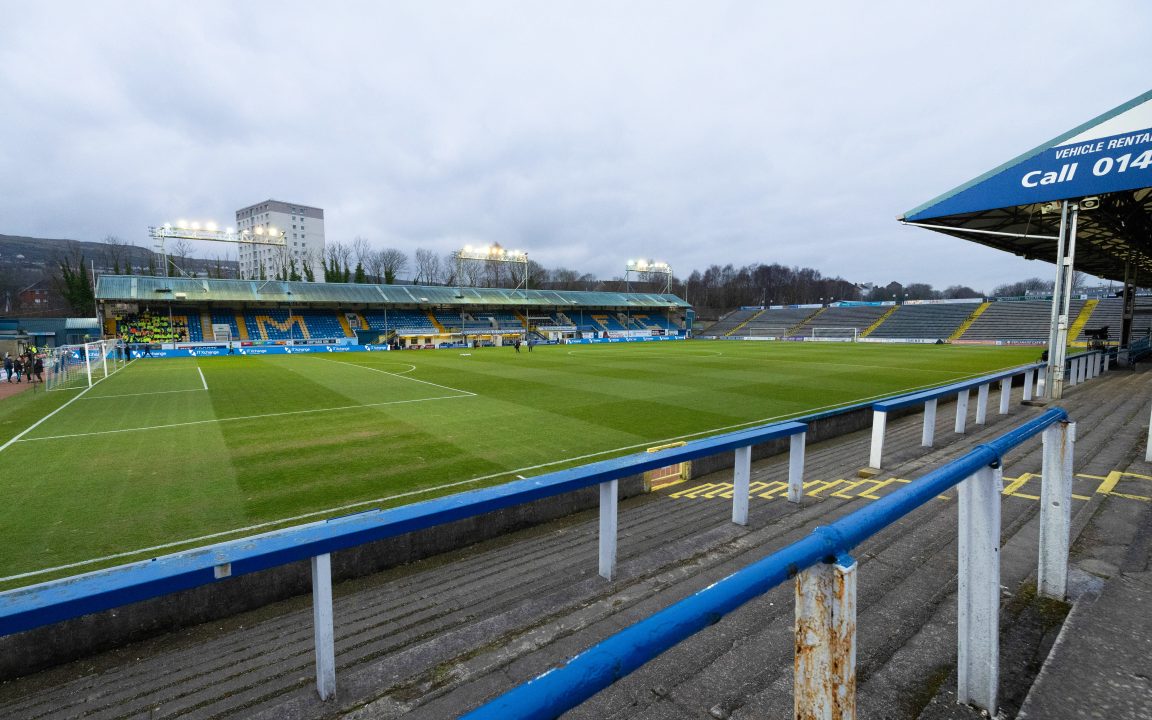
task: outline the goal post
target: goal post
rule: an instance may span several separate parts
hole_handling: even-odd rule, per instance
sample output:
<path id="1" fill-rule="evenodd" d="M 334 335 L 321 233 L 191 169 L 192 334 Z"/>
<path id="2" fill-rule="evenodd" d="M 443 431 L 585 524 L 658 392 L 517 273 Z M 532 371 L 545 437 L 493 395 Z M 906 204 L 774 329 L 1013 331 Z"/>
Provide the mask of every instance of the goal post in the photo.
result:
<path id="1" fill-rule="evenodd" d="M 756 326 L 748 325 L 736 334 L 748 337 L 771 338 L 781 338 L 786 337 L 788 328 L 785 326 Z"/>
<path id="2" fill-rule="evenodd" d="M 809 336 L 812 340 L 825 341 L 856 342 L 859 336 L 859 329 L 855 327 L 812 327 Z"/>
<path id="3" fill-rule="evenodd" d="M 88 388 L 127 364 L 126 352 L 113 340 L 103 340 L 82 344 L 57 346 L 46 351 L 44 362 L 46 391 Z"/>

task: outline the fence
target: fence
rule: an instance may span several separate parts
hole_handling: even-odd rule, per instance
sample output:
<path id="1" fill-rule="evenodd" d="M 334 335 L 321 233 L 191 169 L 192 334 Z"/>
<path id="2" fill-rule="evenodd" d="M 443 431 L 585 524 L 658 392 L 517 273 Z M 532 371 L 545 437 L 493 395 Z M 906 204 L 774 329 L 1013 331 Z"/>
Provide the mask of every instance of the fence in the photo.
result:
<path id="1" fill-rule="evenodd" d="M 797 579 L 795 705 L 797 718 L 855 718 L 855 614 L 856 562 L 849 554 L 855 546 L 955 485 L 959 485 L 958 648 L 958 703 L 972 703 L 995 714 L 999 664 L 999 557 L 1002 460 L 1005 453 L 1043 432 L 1044 444 L 1038 587 L 1041 594 L 1062 599 L 1065 593 L 1070 519 L 1074 427 L 1063 409 L 1056 408 L 890 494 L 751 565 L 612 636 L 553 669 L 462 717 L 472 720 L 556 718 L 682 640 L 795 575 Z"/>
<path id="2" fill-rule="evenodd" d="M 794 421 L 772 424 L 687 443 L 652 453 L 642 452 L 501 485 L 383 511 L 374 510 L 197 549 L 0 593 L 0 637 L 34 628 L 305 559 L 311 560 L 317 692 L 325 700 L 335 693 L 335 672 L 330 553 L 596 485 L 600 499 L 598 570 L 603 577 L 612 579 L 616 566 L 618 479 L 663 467 L 727 452 L 734 452 L 732 521 L 747 524 L 752 447 L 768 441 L 789 439 L 788 500 L 799 503 L 802 494 L 807 423 Z M 824 558 L 845 555 L 865 534 L 851 523 L 838 530 L 848 517 L 828 528 L 818 528 L 813 540 L 800 542 L 802 549 L 781 551 L 787 558 L 799 551 L 809 567 Z M 1062 410 L 1053 410 L 992 444 L 986 445 L 955 464 L 969 474 L 998 460 L 1002 453 L 1066 416 Z M 921 482 L 853 514 L 866 518 L 865 526 L 872 529 L 881 510 L 895 506 L 898 517 L 916 506 L 910 498 L 921 498 Z M 745 588 L 716 606 L 730 609 L 782 581 L 775 568 L 769 576 L 734 582 Z M 1032 372 L 1034 365 L 966 382 L 966 386 L 986 387 L 996 379 Z M 826 589 L 831 578 L 844 583 L 851 574 L 849 563 L 837 575 L 830 570 L 810 582 Z M 965 504 L 982 501 L 980 513 L 987 513 L 988 498 L 1000 495 L 986 489 Z M 1052 461 L 1060 467 L 1070 467 L 1071 434 L 1066 436 L 1067 458 Z M 665 642 L 641 642 L 635 652 L 643 654 Z M 955 384 L 909 397 L 957 391 Z M 1065 519 L 1065 551 L 1049 551 L 1051 557 L 1066 557 L 1067 532 Z M 1045 586 L 1062 586 L 1063 580 L 1044 580 Z M 846 407 L 839 412 L 857 410 L 868 405 Z M 1053 504 L 1067 511 L 1070 501 Z M 1070 474 L 1062 494 L 1070 493 Z M 934 497 L 940 491 L 932 490 L 922 497 Z M 678 626 L 687 631 L 694 621 Z M 1045 487 L 1052 485 L 1045 470 Z M 1044 577 L 1058 573 L 1052 568 Z"/>

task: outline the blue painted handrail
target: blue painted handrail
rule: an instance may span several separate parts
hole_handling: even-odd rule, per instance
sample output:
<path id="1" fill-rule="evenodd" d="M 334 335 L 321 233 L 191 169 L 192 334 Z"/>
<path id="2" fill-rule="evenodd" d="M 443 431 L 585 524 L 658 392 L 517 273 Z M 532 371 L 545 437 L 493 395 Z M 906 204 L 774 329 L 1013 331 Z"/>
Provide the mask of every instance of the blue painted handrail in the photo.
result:
<path id="1" fill-rule="evenodd" d="M 0 636 L 187 589 L 216 582 L 222 577 L 237 576 L 419 530 L 588 487 L 662 467 L 805 432 L 808 426 L 799 422 L 781 422 L 699 440 L 652 453 L 642 452 L 499 485 L 390 509 L 365 512 L 159 557 L 0 593 Z"/>
<path id="2" fill-rule="evenodd" d="M 988 465 L 999 466 L 1004 454 L 1053 424 L 1067 420 L 1067 411 L 1056 407 L 991 442 L 979 446 L 958 459 L 830 524 L 815 528 L 810 535 L 602 641 L 566 662 L 461 717 L 471 720 L 554 719 L 631 672 L 685 638 L 719 621 L 723 616 L 815 564 L 835 558 L 845 561 L 853 547 Z"/>
<path id="3" fill-rule="evenodd" d="M 872 404 L 873 410 L 886 411 L 915 406 L 929 400 L 945 397 L 956 393 L 1027 372 L 1046 367 L 1046 363 L 1035 363 L 980 377 L 919 392 L 878 401 Z"/>

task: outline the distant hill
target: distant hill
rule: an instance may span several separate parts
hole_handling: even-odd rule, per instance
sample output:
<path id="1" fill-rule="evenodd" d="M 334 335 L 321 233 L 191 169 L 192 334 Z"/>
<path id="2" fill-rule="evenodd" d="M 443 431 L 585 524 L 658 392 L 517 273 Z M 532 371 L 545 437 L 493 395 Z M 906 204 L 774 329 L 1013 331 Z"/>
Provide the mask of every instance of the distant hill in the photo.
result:
<path id="1" fill-rule="evenodd" d="M 0 267 L 53 269 L 60 259 L 82 253 L 86 264 L 94 262 L 97 272 L 112 272 L 118 260 L 121 273 L 136 274 L 147 270 L 151 259 L 158 268 L 162 263 L 150 248 L 131 245 L 121 245 L 114 248 L 103 242 L 99 242 L 15 236 L 0 234 Z M 188 258 L 180 263 L 185 272 L 206 275 L 211 269 L 214 275 L 217 261 L 213 259 Z M 234 260 L 223 260 L 219 263 L 226 277 L 237 277 L 238 263 Z"/>

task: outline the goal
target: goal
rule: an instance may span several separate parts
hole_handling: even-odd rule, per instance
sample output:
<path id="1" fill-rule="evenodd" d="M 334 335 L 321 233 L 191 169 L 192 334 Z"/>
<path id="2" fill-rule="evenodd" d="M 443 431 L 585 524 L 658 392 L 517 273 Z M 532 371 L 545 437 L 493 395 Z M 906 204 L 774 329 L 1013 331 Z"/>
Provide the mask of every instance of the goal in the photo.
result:
<path id="1" fill-rule="evenodd" d="M 813 340 L 818 341 L 826 341 L 857 342 L 859 334 L 859 329 L 855 327 L 814 327 L 810 328 L 804 328 L 804 334 Z"/>
<path id="2" fill-rule="evenodd" d="M 754 326 L 750 325 L 741 330 L 736 333 L 747 337 L 776 338 L 782 338 L 786 337 L 788 328 L 784 326 Z"/>
<path id="3" fill-rule="evenodd" d="M 84 344 L 58 346 L 47 351 L 44 362 L 46 390 L 58 390 L 81 389 L 89 387 L 108 376 L 127 363 L 126 353 L 118 350 L 116 340 L 103 340 Z"/>

